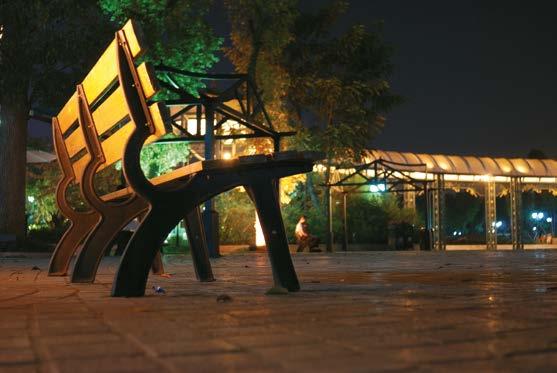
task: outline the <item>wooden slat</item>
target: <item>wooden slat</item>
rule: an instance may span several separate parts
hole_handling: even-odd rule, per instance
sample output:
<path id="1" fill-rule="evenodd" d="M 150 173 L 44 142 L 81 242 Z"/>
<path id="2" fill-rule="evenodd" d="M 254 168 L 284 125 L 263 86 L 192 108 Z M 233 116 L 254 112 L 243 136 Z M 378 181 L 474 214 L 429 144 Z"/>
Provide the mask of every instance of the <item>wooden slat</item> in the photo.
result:
<path id="1" fill-rule="evenodd" d="M 85 166 L 86 166 L 90 159 L 89 153 L 86 153 L 84 156 L 72 164 L 77 184 L 78 183 L 80 183 Z"/>
<path id="2" fill-rule="evenodd" d="M 160 88 L 155 74 L 154 69 L 151 64 L 144 62 L 139 66 L 137 67 L 137 71 L 141 85 L 143 89 L 144 93 L 146 99 L 149 99 L 154 96 L 156 92 L 158 92 Z"/>
<path id="3" fill-rule="evenodd" d="M 133 122 L 129 122 L 113 134 L 108 138 L 101 143 L 105 159 L 105 164 L 104 162 L 102 169 L 116 162 L 122 158 L 124 149 L 128 139 L 132 132 L 135 126 Z"/>
<path id="4" fill-rule="evenodd" d="M 69 137 L 65 139 L 65 143 L 67 151 L 70 157 L 70 158 L 74 156 L 86 146 L 85 141 L 84 135 L 82 129 L 79 127 L 73 131 Z"/>
<path id="5" fill-rule="evenodd" d="M 130 48 L 131 53 L 134 58 L 138 57 L 145 51 L 144 44 L 144 36 L 141 31 L 141 30 L 138 26 L 134 21 L 130 19 L 125 24 L 122 29 L 124 32 Z"/>
<path id="6" fill-rule="evenodd" d="M 128 115 L 128 110 L 122 90 L 119 86 L 92 114 L 95 125 L 98 135 L 101 135 L 110 129 L 121 120 Z"/>
<path id="7" fill-rule="evenodd" d="M 116 41 L 114 40 L 104 52 L 82 82 L 87 101 L 91 103 L 98 99 L 117 79 L 117 54 Z M 124 97 L 121 89 L 118 88 L 92 113 L 99 135 L 105 134 L 128 114 Z M 129 122 L 101 143 L 106 161 L 99 170 L 111 165 L 122 158 L 125 145 L 134 127 L 133 123 Z M 148 64 L 144 63 L 138 67 L 137 72 L 141 82 L 146 99 L 151 98 L 159 89 L 153 69 Z M 76 92 L 63 108 L 58 116 L 61 130 L 64 134 L 76 121 L 78 114 L 78 104 Z M 147 142 L 153 142 L 168 131 L 164 104 L 153 104 L 150 109 L 155 125 L 156 133 L 148 138 Z M 130 20 L 123 28 L 132 56 L 137 57 L 143 52 L 141 40 L 138 30 Z M 74 156 L 86 146 L 82 132 L 79 128 L 66 139 L 65 143 L 70 157 Z M 83 170 L 91 157 L 87 154 L 72 165 L 77 181 L 81 179 Z"/>
<path id="8" fill-rule="evenodd" d="M 77 119 L 78 114 L 77 112 L 78 108 L 77 99 L 77 94 L 75 91 L 74 93 L 64 106 L 57 116 L 61 133 L 64 134 L 72 125 Z"/>
<path id="9" fill-rule="evenodd" d="M 182 178 L 194 174 L 203 170 L 203 162 L 196 162 L 182 167 L 167 173 L 154 178 L 149 181 L 154 185 L 160 185 L 164 183 Z M 103 200 L 108 201 L 112 200 L 119 199 L 129 196 L 132 192 L 132 187 L 127 187 L 127 188 L 115 191 L 101 197 Z"/>
<path id="10" fill-rule="evenodd" d="M 95 101 L 107 88 L 110 84 L 116 80 L 118 75 L 117 68 L 117 55 L 116 40 L 113 40 L 93 67 L 82 82 L 86 96 L 89 102 Z M 137 57 L 143 50 L 141 38 L 137 28 L 130 19 L 123 28 L 133 57 Z"/>
<path id="11" fill-rule="evenodd" d="M 124 95 L 122 90 L 119 86 L 93 113 L 93 117 L 98 134 L 102 135 L 125 117 L 128 113 L 128 111 Z M 137 69 L 140 79 L 141 84 L 147 99 L 151 97 L 157 92 L 158 88 L 156 78 L 150 65 L 146 63 L 142 63 Z M 91 103 L 91 98 L 87 100 Z"/>
<path id="12" fill-rule="evenodd" d="M 321 157 L 321 153 L 315 152 L 302 152 L 293 151 L 289 152 L 284 152 L 284 159 L 277 160 L 277 162 L 269 162 L 269 159 L 264 155 L 259 155 L 247 156 L 226 160 L 221 159 L 195 162 L 179 168 L 149 180 L 154 185 L 160 185 L 173 182 L 200 172 L 218 172 L 221 170 L 231 170 L 243 166 L 253 165 L 273 167 L 285 161 L 292 160 L 301 160 L 303 155 L 313 156 L 317 156 Z M 106 201 L 121 199 L 129 196 L 132 192 L 131 186 L 108 194 L 101 198 Z"/>

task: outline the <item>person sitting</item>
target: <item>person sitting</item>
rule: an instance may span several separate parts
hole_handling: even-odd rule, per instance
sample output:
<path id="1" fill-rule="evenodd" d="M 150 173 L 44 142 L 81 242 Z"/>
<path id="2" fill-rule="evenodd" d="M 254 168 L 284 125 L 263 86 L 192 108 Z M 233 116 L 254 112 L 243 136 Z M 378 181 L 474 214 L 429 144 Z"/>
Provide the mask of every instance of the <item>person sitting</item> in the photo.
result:
<path id="1" fill-rule="evenodd" d="M 303 252 L 307 247 L 310 252 L 322 252 L 319 248 L 320 239 L 309 232 L 309 226 L 307 222 L 307 218 L 302 215 L 296 226 L 295 233 L 296 240 L 298 245 L 297 252 Z"/>

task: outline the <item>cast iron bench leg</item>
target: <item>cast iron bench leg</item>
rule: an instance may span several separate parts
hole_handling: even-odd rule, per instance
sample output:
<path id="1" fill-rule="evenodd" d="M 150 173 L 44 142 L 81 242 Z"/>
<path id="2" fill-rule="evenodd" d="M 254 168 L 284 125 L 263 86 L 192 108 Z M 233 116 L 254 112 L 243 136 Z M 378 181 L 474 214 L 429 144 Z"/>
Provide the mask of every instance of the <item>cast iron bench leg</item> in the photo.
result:
<path id="1" fill-rule="evenodd" d="M 152 273 L 156 275 L 160 275 L 164 274 L 164 266 L 162 258 L 162 254 L 160 250 L 158 250 L 152 263 L 151 268 Z"/>
<path id="2" fill-rule="evenodd" d="M 67 274 L 71 259 L 81 242 L 84 241 L 89 233 L 98 222 L 100 216 L 96 214 L 82 214 L 79 218 L 72 221 L 71 225 L 60 240 L 57 245 L 53 253 L 49 264 L 48 275 L 51 276 L 64 276 Z"/>
<path id="3" fill-rule="evenodd" d="M 256 207 L 263 232 L 272 268 L 273 275 L 276 286 L 284 287 L 290 291 L 298 291 L 300 286 L 290 254 L 286 235 L 282 218 L 276 185 L 276 181 L 267 179 L 248 185 L 246 188 Z"/>
<path id="4" fill-rule="evenodd" d="M 141 204 L 137 203 L 135 205 L 131 205 L 122 208 L 121 212 L 126 215 L 116 214 L 114 210 L 104 214 L 103 218 L 97 224 L 84 242 L 83 248 L 77 258 L 71 277 L 71 282 L 76 283 L 90 283 L 94 281 L 100 262 L 105 253 L 114 241 L 118 233 L 132 220 L 148 207 L 145 203 Z"/>
<path id="5" fill-rule="evenodd" d="M 179 209 L 166 209 L 153 206 L 142 221 L 139 227 L 130 240 L 124 252 L 113 283 L 112 292 L 112 296 L 119 297 L 124 297 L 143 296 L 144 294 L 150 268 L 165 239 L 174 227 L 175 227 L 183 217 L 176 213 Z"/>
<path id="6" fill-rule="evenodd" d="M 215 281 L 210 263 L 204 229 L 202 224 L 200 208 L 198 206 L 185 216 L 186 228 L 187 236 L 189 241 L 191 253 L 196 274 L 198 281 L 207 282 Z"/>

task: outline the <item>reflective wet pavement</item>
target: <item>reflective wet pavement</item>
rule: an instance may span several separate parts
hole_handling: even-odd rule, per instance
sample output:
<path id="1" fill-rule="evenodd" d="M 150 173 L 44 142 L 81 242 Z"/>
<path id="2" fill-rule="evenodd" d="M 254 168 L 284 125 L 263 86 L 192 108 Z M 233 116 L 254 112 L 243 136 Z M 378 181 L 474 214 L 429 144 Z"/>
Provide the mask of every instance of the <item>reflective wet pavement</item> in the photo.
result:
<path id="1" fill-rule="evenodd" d="M 66 278 L 45 277 L 47 258 L 0 257 L 0 372 L 43 372 L 153 371 L 162 372 L 281 371 L 356 372 L 365 371 L 557 371 L 557 251 L 491 252 L 437 252 L 364 252 L 325 254 L 299 254 L 293 256 L 303 289 L 299 293 L 284 295 L 264 295 L 271 286 L 270 268 L 264 253 L 230 255 L 213 261 L 217 282 L 200 284 L 195 280 L 190 258 L 177 256 L 168 259 L 167 270 L 174 275 L 170 278 L 151 276 L 146 298 L 109 298 L 109 292 L 117 258 L 109 258 L 103 262 L 97 283 L 90 285 L 69 285 Z M 155 295 L 152 286 L 161 286 L 167 293 Z"/>

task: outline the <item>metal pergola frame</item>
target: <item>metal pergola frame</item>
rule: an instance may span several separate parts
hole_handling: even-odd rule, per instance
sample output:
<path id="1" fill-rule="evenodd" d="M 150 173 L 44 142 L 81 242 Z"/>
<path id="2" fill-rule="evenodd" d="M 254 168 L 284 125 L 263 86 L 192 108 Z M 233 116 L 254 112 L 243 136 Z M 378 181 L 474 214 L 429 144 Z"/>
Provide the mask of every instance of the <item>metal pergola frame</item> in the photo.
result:
<path id="1" fill-rule="evenodd" d="M 376 193 L 369 190 L 361 190 L 362 187 L 382 183 L 386 188 L 380 192 L 404 193 L 404 202 L 407 207 L 415 206 L 415 192 L 424 192 L 426 200 L 425 207 L 427 239 L 427 248 L 437 250 L 446 250 L 446 244 L 444 228 L 445 220 L 445 195 L 446 183 L 451 186 L 456 181 L 445 181 L 445 173 L 435 172 L 428 172 L 428 167 L 422 163 L 400 163 L 378 158 L 371 162 L 352 167 L 352 172 L 335 182 L 321 185 L 329 189 L 329 206 L 332 211 L 332 201 L 330 188 L 340 188 L 343 195 L 343 213 L 344 241 L 342 246 L 343 250 L 347 250 L 347 194 L 360 193 Z M 485 217 L 486 249 L 491 250 L 497 250 L 496 211 L 496 202 L 497 194 L 495 177 L 483 175 L 483 179 L 479 181 L 473 181 L 483 184 L 485 199 Z M 522 216 L 522 194 L 524 182 L 523 177 L 517 176 L 511 176 L 508 184 L 511 210 L 511 226 L 512 246 L 514 250 L 524 249 L 521 227 Z M 329 227 L 328 232 L 332 240 L 332 214 L 328 214 Z M 416 178 L 410 175 L 415 171 L 421 172 L 424 177 Z M 360 176 L 360 181 L 350 181 L 356 176 Z M 336 170 L 349 168 L 340 166 Z M 370 176 L 367 171 L 372 171 Z M 418 171 L 417 168 L 424 168 Z M 405 187 L 410 184 L 410 188 Z"/>
<path id="2" fill-rule="evenodd" d="M 328 232 L 332 240 L 333 235 L 332 224 L 332 195 L 330 192 L 330 188 L 340 188 L 343 196 L 343 224 L 344 238 L 342 244 L 342 250 L 346 252 L 348 245 L 347 200 L 348 194 L 357 194 L 378 193 L 368 190 L 361 190 L 362 187 L 369 187 L 372 185 L 384 185 L 386 189 L 379 192 L 383 193 L 403 193 L 406 202 L 407 195 L 417 192 L 423 192 L 426 197 L 426 204 L 425 219 L 427 232 L 430 232 L 432 224 L 429 209 L 430 200 L 428 191 L 435 192 L 439 188 L 430 188 L 428 184 L 435 181 L 421 180 L 411 177 L 395 167 L 415 168 L 415 171 L 423 171 L 425 174 L 427 170 L 427 165 L 422 163 L 412 164 L 403 164 L 379 158 L 371 162 L 349 168 L 354 170 L 336 182 L 321 185 L 329 189 L 329 197 Z M 360 176 L 363 181 L 349 181 L 353 178 Z M 368 175 L 368 171 L 373 171 L 372 177 Z M 346 169 L 346 167 L 341 167 L 341 169 Z"/>
<path id="3" fill-rule="evenodd" d="M 178 142 L 205 142 L 205 160 L 214 159 L 214 150 L 215 140 L 262 138 L 271 138 L 275 152 L 279 152 L 282 138 L 295 135 L 294 131 L 282 132 L 275 129 L 268 113 L 265 108 L 261 95 L 254 81 L 246 74 L 213 74 L 192 72 L 162 65 L 155 66 L 156 73 L 165 79 L 160 79 L 161 85 L 169 91 L 175 94 L 179 98 L 164 100 L 165 105 L 169 107 L 177 106 L 182 107 L 170 117 L 172 127 L 181 134 L 176 138 L 158 140 L 159 143 Z M 178 81 L 178 76 L 226 84 L 225 88 L 217 92 L 208 92 L 200 91 L 198 97 L 191 95 Z M 208 200 L 204 206 L 203 219 L 209 252 L 212 257 L 219 257 L 217 242 L 213 236 L 213 200 Z M 186 124 L 177 122 L 178 118 L 190 113 L 197 120 L 196 133 L 190 133 Z M 219 134 L 223 124 L 230 120 L 237 122 L 241 128 L 239 133 Z M 205 119 L 205 134 L 200 134 L 202 119 Z M 231 106 L 231 102 L 235 103 L 239 110 Z"/>

